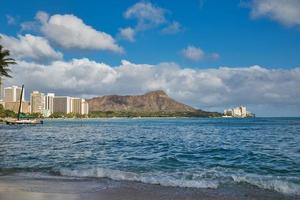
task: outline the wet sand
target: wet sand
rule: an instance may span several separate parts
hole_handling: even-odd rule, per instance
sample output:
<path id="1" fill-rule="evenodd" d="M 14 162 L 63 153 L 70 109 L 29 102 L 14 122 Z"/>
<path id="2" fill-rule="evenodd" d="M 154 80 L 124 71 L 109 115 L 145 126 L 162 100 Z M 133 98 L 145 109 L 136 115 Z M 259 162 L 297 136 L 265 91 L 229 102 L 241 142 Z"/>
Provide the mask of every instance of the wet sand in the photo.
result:
<path id="1" fill-rule="evenodd" d="M 56 176 L 42 177 L 37 177 L 18 175 L 2 175 L 0 178 L 0 199 L 3 200 L 59 200 L 73 200 L 77 199 L 102 200 L 135 200 L 139 199 L 150 200 L 187 200 L 191 199 L 214 200 L 265 200 L 300 199 L 300 197 L 292 196 L 283 196 L 285 195 L 273 191 L 261 189 L 260 188 L 248 185 L 236 185 L 222 186 L 217 189 L 204 189 L 190 188 L 168 187 L 157 185 L 146 184 L 137 182 L 122 181 L 118 181 L 102 178 L 72 178 Z"/>

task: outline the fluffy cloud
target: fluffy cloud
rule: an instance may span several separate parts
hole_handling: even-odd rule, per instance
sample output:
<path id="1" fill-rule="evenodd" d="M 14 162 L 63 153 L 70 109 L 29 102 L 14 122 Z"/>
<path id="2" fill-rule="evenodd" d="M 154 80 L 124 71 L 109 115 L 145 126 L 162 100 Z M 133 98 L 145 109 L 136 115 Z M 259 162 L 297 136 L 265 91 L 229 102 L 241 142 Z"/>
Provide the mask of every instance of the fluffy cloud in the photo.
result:
<path id="1" fill-rule="evenodd" d="M 202 49 L 191 45 L 189 45 L 189 46 L 182 50 L 182 55 L 187 59 L 194 61 L 198 61 L 204 58 L 205 53 L 204 52 Z"/>
<path id="2" fill-rule="evenodd" d="M 175 22 L 170 23 L 169 25 L 162 29 L 162 33 L 167 34 L 175 34 L 182 31 L 182 27 L 180 23 L 175 21 Z"/>
<path id="3" fill-rule="evenodd" d="M 125 28 L 121 28 L 119 31 L 119 33 L 120 37 L 126 40 L 133 42 L 135 40 L 134 36 L 135 38 L 135 30 L 133 28 L 129 27 Z"/>
<path id="4" fill-rule="evenodd" d="M 13 37 L 2 34 L 0 34 L 1 40 L 0 38 L 0 43 L 4 46 L 11 51 L 12 55 L 17 58 L 29 58 L 34 60 L 41 61 L 56 59 L 62 59 L 63 56 L 61 52 L 56 51 L 51 47 L 46 39 L 42 37 L 36 36 L 30 35 L 32 34 L 27 34 L 23 36 L 18 34 L 18 38 Z"/>
<path id="5" fill-rule="evenodd" d="M 217 110 L 221 111 L 228 106 L 233 106 L 244 104 L 250 107 L 252 111 L 259 113 L 257 114 L 265 113 L 266 109 L 273 108 L 275 115 L 277 110 L 283 108 L 281 114 L 287 113 L 289 108 L 294 107 L 289 111 L 294 112 L 299 115 L 300 105 L 300 92 L 299 88 L 300 82 L 300 68 L 296 68 L 288 70 L 278 69 L 268 69 L 257 66 L 253 66 L 245 68 L 233 68 L 223 67 L 216 69 L 199 69 L 183 68 L 173 63 L 162 63 L 157 65 L 139 64 L 135 64 L 124 60 L 120 66 L 111 66 L 84 58 L 82 59 L 74 59 L 68 62 L 64 61 L 56 61 L 48 65 L 37 64 L 32 62 L 18 61 L 18 65 L 13 67 L 13 71 L 14 79 L 7 80 L 6 84 L 18 84 L 25 83 L 26 91 L 37 89 L 44 92 L 55 92 L 59 95 L 69 95 L 84 96 L 88 97 L 109 94 L 140 94 L 152 90 L 162 89 L 166 91 L 171 97 L 196 107 L 211 110 Z"/>
<path id="6" fill-rule="evenodd" d="M 147 2 L 141 1 L 143 2 L 139 2 L 128 8 L 124 14 L 125 19 L 134 19 L 137 21 L 137 25 L 133 28 L 127 29 L 122 29 L 120 30 L 125 32 L 120 32 L 120 34 L 125 36 L 122 38 L 129 38 L 127 37 L 130 33 L 131 39 L 136 33 L 150 29 L 157 28 L 159 27 L 161 29 L 161 33 L 166 34 L 175 34 L 180 32 L 183 30 L 182 25 L 178 22 L 167 19 L 167 14 L 171 12 L 167 10 L 159 7 L 149 2 Z"/>
<path id="7" fill-rule="evenodd" d="M 147 29 L 155 26 L 160 25 L 166 22 L 165 13 L 166 11 L 163 9 L 154 5 L 149 2 L 138 2 L 131 7 L 127 9 L 127 10 L 124 14 L 125 18 L 130 19 L 136 19 L 138 22 L 137 29 L 140 30 Z"/>
<path id="8" fill-rule="evenodd" d="M 298 0 L 253 0 L 250 6 L 252 10 L 251 12 L 251 16 L 255 18 L 262 17 L 267 17 L 271 19 L 279 22 L 285 25 L 289 26 L 300 25 L 300 1 Z"/>
<path id="9" fill-rule="evenodd" d="M 73 15 L 63 15 L 57 14 L 49 17 L 47 13 L 43 12 L 37 12 L 36 19 L 40 21 L 41 25 L 41 30 L 47 38 L 55 42 L 61 46 L 65 48 L 93 49 L 96 50 L 107 50 L 120 53 L 124 51 L 116 42 L 112 36 L 104 32 L 98 31 L 92 27 L 86 24 L 79 18 Z"/>
<path id="10" fill-rule="evenodd" d="M 196 62 L 204 59 L 212 61 L 215 61 L 219 59 L 220 57 L 221 56 L 217 53 L 205 53 L 201 48 L 193 46 L 194 45 L 190 45 L 188 46 L 182 50 L 181 51 L 182 56 L 189 60 Z"/>

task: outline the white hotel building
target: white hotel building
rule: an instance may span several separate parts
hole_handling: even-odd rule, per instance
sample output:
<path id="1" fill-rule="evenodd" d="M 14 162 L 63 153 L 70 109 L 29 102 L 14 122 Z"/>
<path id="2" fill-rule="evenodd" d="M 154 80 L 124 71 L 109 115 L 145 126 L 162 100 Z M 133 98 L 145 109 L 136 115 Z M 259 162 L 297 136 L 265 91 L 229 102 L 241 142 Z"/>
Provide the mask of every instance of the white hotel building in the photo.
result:
<path id="1" fill-rule="evenodd" d="M 57 112 L 68 114 L 69 113 L 74 113 L 84 115 L 88 114 L 88 109 L 89 111 L 88 104 L 85 100 L 85 99 L 73 97 L 65 96 L 55 96 L 53 100 L 53 111 L 54 113 Z"/>
<path id="2" fill-rule="evenodd" d="M 56 97 L 54 93 L 49 93 L 46 95 L 37 91 L 33 91 L 31 95 L 31 112 L 34 113 L 40 113 L 44 115 L 42 116 L 49 117 L 51 114 L 56 113 L 66 113 L 64 114 L 74 113 L 84 115 L 88 114 L 88 104 L 85 100 L 81 98 L 77 98 L 66 96 L 57 96 Z"/>

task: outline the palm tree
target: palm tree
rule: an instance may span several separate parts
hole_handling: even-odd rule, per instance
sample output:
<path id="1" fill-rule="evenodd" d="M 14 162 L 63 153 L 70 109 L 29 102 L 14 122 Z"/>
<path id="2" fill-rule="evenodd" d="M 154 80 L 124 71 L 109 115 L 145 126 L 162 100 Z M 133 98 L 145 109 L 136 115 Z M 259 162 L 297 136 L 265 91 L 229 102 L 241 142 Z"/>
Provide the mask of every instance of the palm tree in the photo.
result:
<path id="1" fill-rule="evenodd" d="M 9 57 L 10 55 L 10 54 L 9 50 L 4 49 L 2 45 L 0 43 L 0 84 L 1 82 L 1 78 L 3 77 L 7 77 L 11 78 L 12 76 L 9 74 L 11 71 L 9 67 L 9 65 L 17 64 L 16 63 L 14 59 Z"/>

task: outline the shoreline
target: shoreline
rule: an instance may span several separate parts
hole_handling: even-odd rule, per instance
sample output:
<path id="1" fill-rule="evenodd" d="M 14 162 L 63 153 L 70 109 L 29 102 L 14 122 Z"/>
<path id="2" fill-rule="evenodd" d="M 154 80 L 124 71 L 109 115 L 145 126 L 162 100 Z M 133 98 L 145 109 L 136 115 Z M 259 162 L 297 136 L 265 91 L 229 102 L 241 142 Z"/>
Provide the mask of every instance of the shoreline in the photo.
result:
<path id="1" fill-rule="evenodd" d="M 6 200 L 11 199 L 35 200 L 39 199 L 68 199 L 72 200 L 79 199 L 88 199 L 92 200 L 97 199 L 106 199 L 115 200 L 119 199 L 126 200 L 140 199 L 151 200 L 155 199 L 160 200 L 171 199 L 175 200 L 190 199 L 215 200 L 251 200 L 256 199 L 261 200 L 300 199 L 300 197 L 294 196 L 286 196 L 280 193 L 248 185 L 230 185 L 218 187 L 217 189 L 201 188 L 187 188 L 167 186 L 163 186 L 155 184 L 149 184 L 132 181 L 118 181 L 105 178 L 82 178 L 59 176 L 43 176 L 31 174 L 20 174 L 0 175 L 0 199 Z"/>

